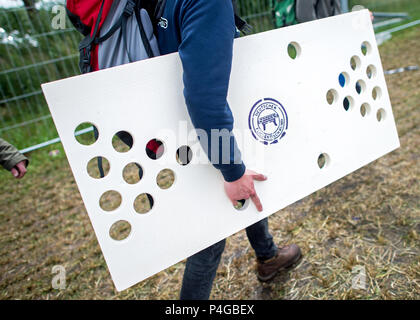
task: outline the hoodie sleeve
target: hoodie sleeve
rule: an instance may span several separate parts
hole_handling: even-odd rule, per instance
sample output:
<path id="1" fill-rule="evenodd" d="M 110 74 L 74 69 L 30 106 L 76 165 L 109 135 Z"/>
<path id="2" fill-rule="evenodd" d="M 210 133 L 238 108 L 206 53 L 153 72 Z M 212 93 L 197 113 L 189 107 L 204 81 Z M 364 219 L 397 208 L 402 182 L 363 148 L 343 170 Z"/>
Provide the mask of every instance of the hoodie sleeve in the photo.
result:
<path id="1" fill-rule="evenodd" d="M 20 162 L 25 160 L 28 165 L 28 159 L 15 148 L 15 147 L 4 140 L 0 138 L 0 165 L 4 167 L 5 169 L 9 171 Z"/>
<path id="2" fill-rule="evenodd" d="M 212 164 L 221 171 L 226 181 L 234 181 L 240 178 L 245 172 L 245 166 L 241 159 L 241 155 L 232 132 L 234 119 L 227 101 L 227 95 L 232 62 L 233 41 L 236 33 L 232 3 L 228 0 L 184 0 L 179 11 L 179 24 L 181 39 L 179 54 L 183 65 L 184 95 L 190 117 L 195 128 L 203 130 L 207 133 L 207 140 L 200 137 L 200 141 Z M 227 146 L 220 141 L 231 142 Z"/>

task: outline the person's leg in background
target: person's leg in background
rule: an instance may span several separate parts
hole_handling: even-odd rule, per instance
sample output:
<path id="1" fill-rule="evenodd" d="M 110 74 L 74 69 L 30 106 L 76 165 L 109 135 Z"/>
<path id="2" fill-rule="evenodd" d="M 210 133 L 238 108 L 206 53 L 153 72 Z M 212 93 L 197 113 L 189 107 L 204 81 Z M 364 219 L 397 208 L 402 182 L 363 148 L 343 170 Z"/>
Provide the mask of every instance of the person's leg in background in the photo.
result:
<path id="1" fill-rule="evenodd" d="M 205 300 L 209 299 L 213 283 L 221 257 L 225 247 L 226 240 L 225 239 L 203 250 L 188 258 L 186 264 L 180 296 L 180 300 Z"/>

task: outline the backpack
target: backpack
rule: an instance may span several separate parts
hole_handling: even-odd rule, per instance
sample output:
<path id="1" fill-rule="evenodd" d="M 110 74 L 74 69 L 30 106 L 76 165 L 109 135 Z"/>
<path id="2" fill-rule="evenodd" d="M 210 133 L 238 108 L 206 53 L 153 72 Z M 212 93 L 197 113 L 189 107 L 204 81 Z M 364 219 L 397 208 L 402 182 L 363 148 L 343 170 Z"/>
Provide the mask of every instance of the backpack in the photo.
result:
<path id="1" fill-rule="evenodd" d="M 275 28 L 278 28 L 287 26 L 292 25 L 297 23 L 295 11 L 295 0 L 272 0 L 272 7 L 273 19 Z"/>
<path id="2" fill-rule="evenodd" d="M 340 0 L 296 0 L 296 18 L 299 23 L 310 21 L 327 17 L 337 15 L 341 13 L 341 7 Z"/>
<path id="3" fill-rule="evenodd" d="M 74 27 L 85 36 L 79 44 L 80 59 L 79 66 L 81 73 L 86 73 L 149 58 L 160 55 L 156 35 L 157 24 L 164 25 L 168 23 L 162 16 L 167 0 L 66 0 L 66 6 L 67 14 Z M 246 34 L 251 31 L 251 27 L 237 15 L 236 0 L 232 0 L 235 16 L 235 24 L 238 30 Z M 146 152 L 150 158 L 157 159 L 160 145 L 157 140 L 153 139 L 146 146 Z M 130 135 L 123 131 L 116 134 L 130 149 L 133 145 L 133 140 Z M 98 167 L 101 178 L 105 176 L 103 168 L 102 157 L 98 157 Z M 95 139 L 98 139 L 99 133 L 97 129 L 93 127 Z M 142 168 L 138 165 L 140 179 L 143 174 Z M 148 199 L 152 203 L 153 199 Z"/>
<path id="4" fill-rule="evenodd" d="M 162 16 L 167 0 L 67 0 L 66 9 L 68 17 L 77 30 L 85 36 L 79 45 L 80 58 L 79 62 L 80 72 L 85 73 L 145 59 L 160 55 L 156 35 L 157 24 L 164 25 L 168 23 Z M 235 24 L 238 30 L 247 33 L 251 30 L 250 26 L 236 14 L 237 10 L 235 0 L 232 0 L 235 13 Z"/>
<path id="5" fill-rule="evenodd" d="M 165 0 L 148 1 L 124 0 L 117 1 L 109 0 L 67 0 L 66 9 L 70 20 L 78 31 L 85 36 L 79 45 L 80 58 L 79 62 L 80 72 L 85 73 L 152 57 L 159 55 L 159 51 L 151 17 L 156 20 L 163 11 L 158 9 L 165 5 Z M 148 5 L 143 7 L 143 2 Z"/>

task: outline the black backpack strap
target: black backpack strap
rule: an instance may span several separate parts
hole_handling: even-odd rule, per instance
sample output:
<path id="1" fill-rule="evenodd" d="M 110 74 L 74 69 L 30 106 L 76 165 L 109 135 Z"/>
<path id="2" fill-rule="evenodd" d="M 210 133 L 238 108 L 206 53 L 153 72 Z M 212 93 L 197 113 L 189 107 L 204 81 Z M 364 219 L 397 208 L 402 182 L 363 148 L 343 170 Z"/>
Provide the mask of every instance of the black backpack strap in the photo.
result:
<path id="1" fill-rule="evenodd" d="M 149 58 L 154 57 L 154 54 L 152 49 L 148 38 L 145 32 L 141 17 L 141 10 L 142 8 L 141 1 L 138 1 L 136 11 L 135 9 L 135 14 L 139 28 L 140 33 L 143 45 L 147 53 Z M 153 19 L 153 16 L 149 18 Z"/>
<path id="2" fill-rule="evenodd" d="M 155 19 L 155 21 L 160 21 L 158 20 L 162 17 L 166 4 L 166 0 L 158 0 L 158 1 L 155 8 L 153 16 L 153 19 Z"/>
<path id="3" fill-rule="evenodd" d="M 243 19 L 239 16 L 237 7 L 236 2 L 236 0 L 232 0 L 233 10 L 234 8 L 234 14 L 235 24 L 239 31 L 246 35 L 252 32 L 252 26 L 250 25 Z"/>
<path id="4" fill-rule="evenodd" d="M 250 25 L 244 20 L 242 18 L 235 14 L 235 24 L 238 29 L 243 33 L 246 35 L 252 32 L 253 29 L 251 25 Z"/>
<path id="5" fill-rule="evenodd" d="M 87 73 L 92 71 L 91 61 L 91 57 L 92 45 L 94 42 L 98 30 L 102 15 L 105 0 L 103 0 L 100 8 L 92 36 L 90 34 L 88 35 L 80 42 L 79 47 L 80 56 L 79 67 L 82 73 Z"/>
<path id="6" fill-rule="evenodd" d="M 127 20 L 134 12 L 138 23 L 139 29 L 143 44 L 149 57 L 154 57 L 153 51 L 150 44 L 144 29 L 141 19 L 140 11 L 142 7 L 141 5 L 141 1 L 128 0 L 125 8 L 121 16 L 118 20 L 110 29 L 106 34 L 102 36 L 95 39 L 95 45 L 105 41 L 109 38 L 119 29 L 121 31 L 124 43 L 125 48 L 130 62 L 134 62 L 131 58 L 127 47 L 126 28 Z"/>
<path id="7" fill-rule="evenodd" d="M 130 62 L 132 62 L 132 60 L 129 55 L 127 48 L 126 30 L 126 26 L 128 18 L 132 15 L 135 10 L 136 4 L 133 0 L 128 0 L 123 12 L 118 20 L 109 30 L 106 34 L 100 37 L 95 38 L 94 43 L 97 44 L 101 43 L 106 40 L 109 39 L 119 28 L 122 33 L 125 48 Z"/>
<path id="8" fill-rule="evenodd" d="M 135 9 L 140 1 L 128 0 L 123 12 L 118 20 L 109 30 L 104 36 L 98 37 L 96 35 L 98 31 L 99 25 L 101 19 L 103 7 L 105 1 L 102 2 L 101 6 L 95 26 L 94 30 L 93 37 L 89 35 L 84 38 L 81 42 L 79 46 L 80 55 L 80 59 L 79 66 L 82 73 L 92 72 L 91 59 L 92 44 L 96 45 L 108 39 L 119 29 L 122 34 L 124 45 L 130 62 L 133 62 L 129 54 L 127 46 L 126 29 L 127 21 L 130 16 L 135 12 L 137 18 L 137 11 L 139 11 Z M 147 51 L 148 49 L 152 52 L 148 41 L 143 29 L 142 25 L 138 21 L 143 42 Z M 148 52 L 150 57 L 149 50 Z"/>
<path id="9" fill-rule="evenodd" d="M 100 37 L 95 38 L 95 44 L 98 44 L 104 41 L 105 41 L 113 35 L 121 26 L 123 18 L 122 19 L 123 15 L 122 14 L 118 21 L 114 24 L 106 34 Z"/>
<path id="10" fill-rule="evenodd" d="M 136 3 L 132 0 L 128 0 L 125 8 L 121 17 L 121 27 L 120 31 L 122 34 L 123 41 L 124 45 L 128 58 L 130 62 L 134 62 L 133 61 L 130 56 L 128 48 L 127 37 L 127 22 L 128 18 L 132 15 L 136 6 Z"/>

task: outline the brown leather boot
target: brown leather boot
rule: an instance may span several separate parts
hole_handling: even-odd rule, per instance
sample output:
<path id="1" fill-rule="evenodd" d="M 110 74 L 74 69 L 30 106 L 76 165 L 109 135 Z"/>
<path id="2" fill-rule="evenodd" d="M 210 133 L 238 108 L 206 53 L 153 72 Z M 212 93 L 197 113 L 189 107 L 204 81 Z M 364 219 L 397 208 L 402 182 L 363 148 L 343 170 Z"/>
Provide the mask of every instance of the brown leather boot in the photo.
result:
<path id="1" fill-rule="evenodd" d="M 258 261 L 257 269 L 258 273 L 258 279 L 263 282 L 269 281 L 274 278 L 277 272 L 291 267 L 299 261 L 302 256 L 300 248 L 296 244 L 292 244 L 279 248 L 275 256 L 267 260 L 263 261 Z"/>

